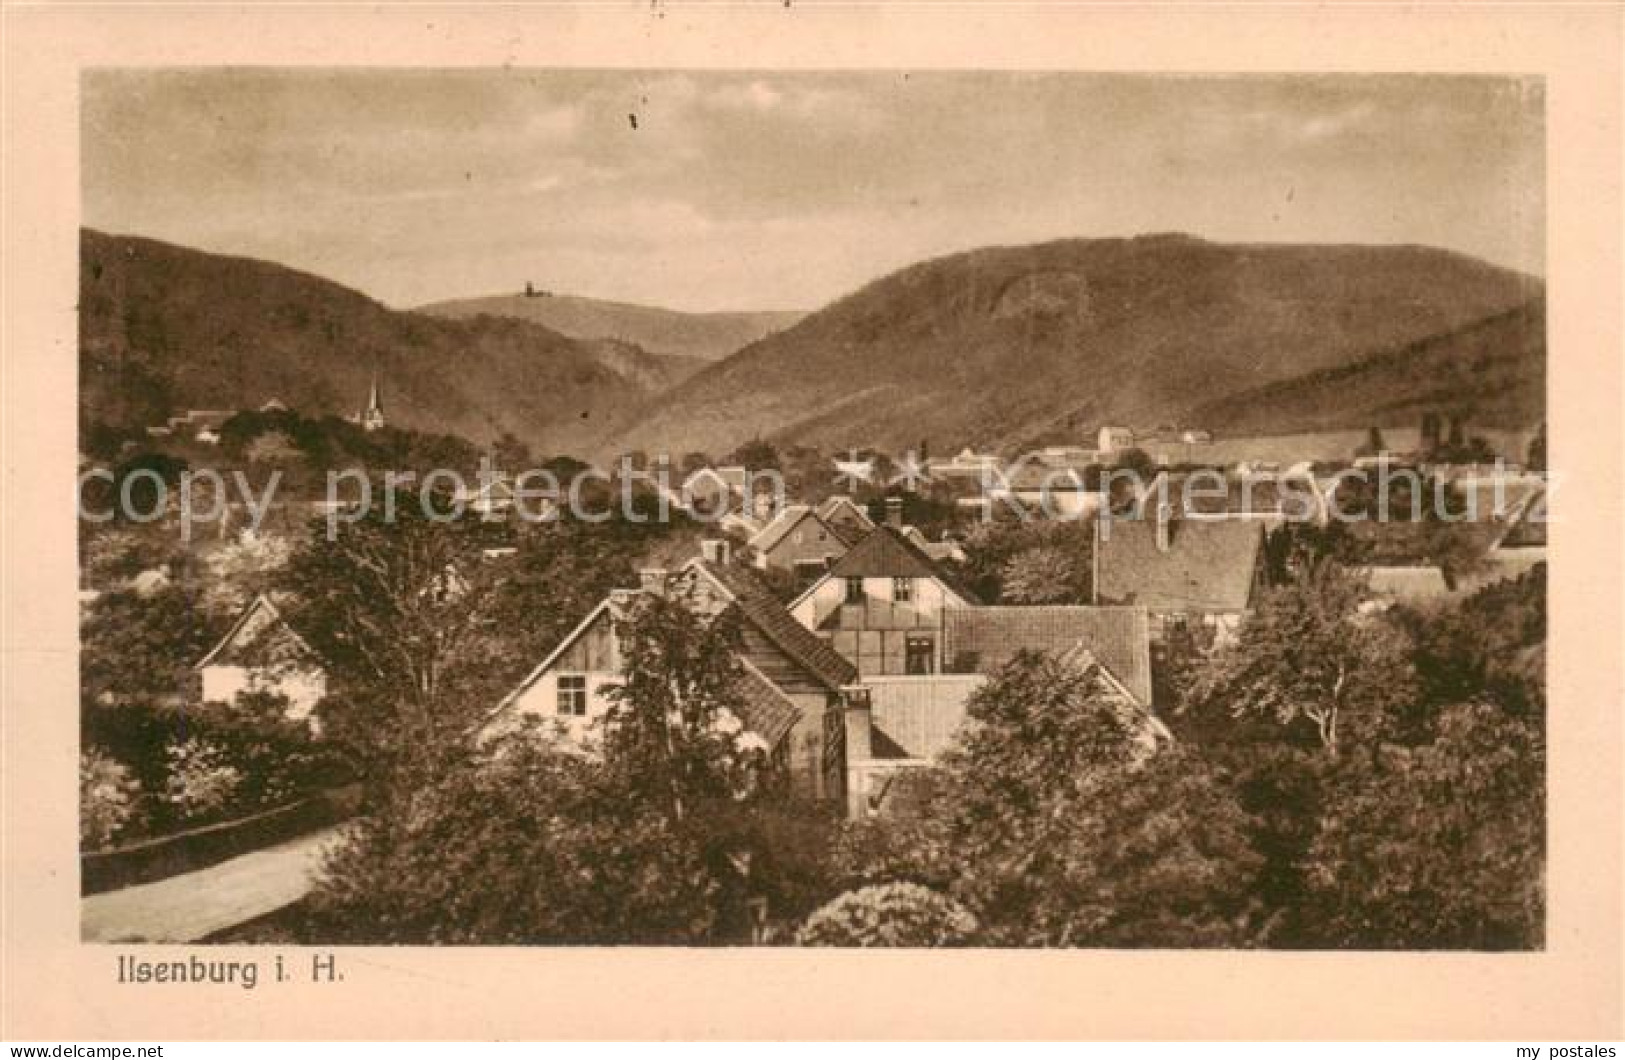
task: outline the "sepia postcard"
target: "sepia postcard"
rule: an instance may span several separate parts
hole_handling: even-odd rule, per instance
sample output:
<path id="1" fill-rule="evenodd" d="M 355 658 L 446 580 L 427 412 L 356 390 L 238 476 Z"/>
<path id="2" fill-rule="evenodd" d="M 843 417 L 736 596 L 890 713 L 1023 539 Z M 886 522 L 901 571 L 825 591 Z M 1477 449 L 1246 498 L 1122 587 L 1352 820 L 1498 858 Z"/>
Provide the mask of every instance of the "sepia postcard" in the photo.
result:
<path id="1" fill-rule="evenodd" d="M 654 5 L 509 8 L 8 7 L 5 155 L 5 967 L 0 1036 L 8 1039 L 385 1038 L 1617 1038 L 1621 1035 L 1620 12 L 1614 8 Z"/>

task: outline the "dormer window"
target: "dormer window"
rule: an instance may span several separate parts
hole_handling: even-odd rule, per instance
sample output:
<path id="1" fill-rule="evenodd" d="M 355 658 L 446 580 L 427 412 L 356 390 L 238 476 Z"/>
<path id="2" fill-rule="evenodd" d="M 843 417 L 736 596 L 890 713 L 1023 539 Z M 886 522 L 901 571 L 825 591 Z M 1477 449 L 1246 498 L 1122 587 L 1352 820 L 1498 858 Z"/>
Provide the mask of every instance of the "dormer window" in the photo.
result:
<path id="1" fill-rule="evenodd" d="M 845 600 L 847 604 L 862 604 L 865 598 L 864 586 L 862 577 L 846 577 L 845 582 Z"/>
<path id="2" fill-rule="evenodd" d="M 897 602 L 910 602 L 913 597 L 914 579 L 907 577 L 895 577 L 893 581 L 893 599 Z"/>

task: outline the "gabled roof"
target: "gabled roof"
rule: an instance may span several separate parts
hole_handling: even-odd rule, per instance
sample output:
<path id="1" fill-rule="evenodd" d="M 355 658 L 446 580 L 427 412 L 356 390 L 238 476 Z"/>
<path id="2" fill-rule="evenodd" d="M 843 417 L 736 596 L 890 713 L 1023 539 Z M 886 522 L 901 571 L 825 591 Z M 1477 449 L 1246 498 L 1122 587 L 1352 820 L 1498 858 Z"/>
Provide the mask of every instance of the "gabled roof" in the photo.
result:
<path id="1" fill-rule="evenodd" d="M 741 721 L 747 729 L 760 735 L 770 748 L 779 746 L 801 718 L 802 712 L 774 683 L 747 659 L 740 658 L 741 678 L 739 690 L 741 699 Z"/>
<path id="2" fill-rule="evenodd" d="M 794 528 L 805 520 L 811 518 L 839 542 L 845 544 L 844 538 L 832 527 L 827 524 L 809 505 L 794 504 L 788 506 L 780 512 L 748 542 L 750 547 L 760 552 L 770 551 L 792 532 Z"/>
<path id="3" fill-rule="evenodd" d="M 880 526 L 865 535 L 831 566 L 830 575 L 836 577 L 913 577 L 940 578 L 943 574 L 934 562 L 899 532 L 890 527 Z"/>
<path id="4" fill-rule="evenodd" d="M 801 625 L 754 574 L 736 565 L 723 565 L 697 558 L 685 565 L 684 570 L 697 572 L 708 578 L 740 612 L 741 616 L 784 653 L 830 690 L 835 691 L 856 681 L 856 669 L 823 639 Z"/>
<path id="5" fill-rule="evenodd" d="M 992 674 L 1022 650 L 1034 650 L 1059 657 L 1082 648 L 1087 649 L 1141 705 L 1152 703 L 1149 625 L 1147 612 L 1141 607 L 1113 606 L 998 606 L 947 609 L 943 613 L 942 656 L 946 670 Z"/>
<path id="6" fill-rule="evenodd" d="M 1165 472 L 1149 483 L 1137 501 L 1136 512 L 1141 518 L 1155 518 L 1157 505 L 1165 498 L 1176 513 L 1202 515 L 1280 515 L 1299 520 L 1312 518 L 1319 512 L 1319 487 L 1312 475 L 1253 474 L 1244 476 L 1190 473 L 1169 474 Z"/>
<path id="7" fill-rule="evenodd" d="M 817 593 L 830 579 L 854 577 L 933 578 L 966 604 L 980 604 L 975 593 L 962 583 L 951 573 L 893 528 L 883 525 L 875 528 L 848 549 L 825 574 L 810 585 L 789 605 L 791 611 Z"/>
<path id="8" fill-rule="evenodd" d="M 827 523 L 839 516 L 854 516 L 864 527 L 872 529 L 875 525 L 864 510 L 854 502 L 849 495 L 834 495 L 826 499 L 817 509 L 817 515 Z"/>
<path id="9" fill-rule="evenodd" d="M 623 593 L 613 591 L 605 597 L 511 690 L 487 716 L 487 720 L 500 713 L 528 689 L 553 666 L 557 659 L 588 631 L 605 614 L 613 616 L 618 614 Z"/>
<path id="10" fill-rule="evenodd" d="M 296 649 L 314 661 L 320 658 L 306 640 L 290 625 L 269 595 L 261 592 L 246 606 L 231 628 L 193 668 L 198 671 L 221 659 L 233 650 L 259 641 L 273 629 L 280 630 L 290 638 Z M 263 621 L 255 626 L 256 617 Z"/>
<path id="11" fill-rule="evenodd" d="M 1173 520 L 1169 526 L 1169 546 L 1166 552 L 1158 548 L 1156 520 L 1117 520 L 1097 525 L 1095 597 L 1098 604 L 1138 605 L 1154 612 L 1239 612 L 1249 607 L 1260 561 L 1263 527 L 1255 520 Z"/>

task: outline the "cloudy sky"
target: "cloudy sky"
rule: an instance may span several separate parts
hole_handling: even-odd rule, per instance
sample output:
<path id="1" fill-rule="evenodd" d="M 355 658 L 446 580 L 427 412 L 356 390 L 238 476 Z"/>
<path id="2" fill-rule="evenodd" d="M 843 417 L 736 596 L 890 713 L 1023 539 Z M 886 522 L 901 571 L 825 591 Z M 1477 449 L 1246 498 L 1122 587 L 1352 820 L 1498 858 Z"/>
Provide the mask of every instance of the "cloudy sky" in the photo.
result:
<path id="1" fill-rule="evenodd" d="M 1440 77 L 1214 78 L 973 73 L 289 72 L 257 71 L 91 72 L 83 80 L 82 171 L 85 222 L 95 228 L 283 262 L 337 280 L 396 306 L 518 290 L 527 279 L 552 290 L 694 309 L 811 309 L 901 265 L 959 249 L 1070 237 L 1183 231 L 1218 240 L 1434 244 L 1538 274 L 1544 272 L 1543 105 L 1538 81 Z"/>

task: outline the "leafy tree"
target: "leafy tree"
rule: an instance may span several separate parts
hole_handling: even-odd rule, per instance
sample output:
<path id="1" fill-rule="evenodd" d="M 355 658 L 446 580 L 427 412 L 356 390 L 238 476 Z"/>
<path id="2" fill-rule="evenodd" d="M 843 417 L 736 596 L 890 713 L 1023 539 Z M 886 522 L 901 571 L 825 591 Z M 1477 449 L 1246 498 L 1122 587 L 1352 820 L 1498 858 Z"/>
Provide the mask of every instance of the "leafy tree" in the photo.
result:
<path id="1" fill-rule="evenodd" d="M 780 464 L 780 456 L 776 447 L 763 439 L 754 438 L 742 444 L 724 458 L 724 464 L 742 466 L 755 470 L 778 468 Z"/>
<path id="2" fill-rule="evenodd" d="M 1004 928 L 1003 937 L 1022 944 L 1183 947 L 1235 945 L 1248 940 L 1261 857 L 1251 845 L 1254 822 L 1240 807 L 1225 778 L 1194 751 L 1170 748 L 1152 757 L 1139 768 L 1117 767 L 1085 772 L 1042 844 L 1043 852 L 1037 864 L 1041 886 L 1024 922 Z"/>
<path id="3" fill-rule="evenodd" d="M 164 496 L 170 503 L 174 503 L 176 487 L 189 466 L 187 460 L 160 452 L 146 452 L 137 454 L 122 462 L 113 469 L 113 509 L 122 519 L 137 516 L 145 517 L 158 510 L 161 481 Z"/>
<path id="4" fill-rule="evenodd" d="M 533 459 L 529 446 L 510 431 L 504 431 L 493 443 L 491 450 L 492 462 L 499 473 L 518 474 L 531 468 Z"/>
<path id="5" fill-rule="evenodd" d="M 1142 485 L 1148 483 L 1158 470 L 1156 462 L 1145 450 L 1135 447 L 1123 451 L 1115 457 L 1110 469 L 1121 472 L 1131 472 Z"/>
<path id="6" fill-rule="evenodd" d="M 393 802 L 357 822 L 350 837 L 333 852 L 311 900 L 310 935 L 330 942 L 434 944 L 694 944 L 708 941 L 718 919 L 719 887 L 700 847 L 667 816 L 613 796 L 592 760 L 556 751 L 532 739 L 517 737 L 480 759 L 461 761 L 418 790 L 398 789 Z"/>
<path id="7" fill-rule="evenodd" d="M 284 464 L 297 459 L 302 455 L 300 450 L 289 435 L 280 431 L 268 431 L 255 437 L 244 449 L 244 458 L 251 464 Z"/>
<path id="8" fill-rule="evenodd" d="M 223 634 L 227 615 L 209 613 L 197 579 L 179 576 L 146 596 L 129 587 L 105 591 L 87 607 L 81 624 L 80 685 L 85 699 L 107 705 L 157 698 L 181 700 L 190 696 L 194 683 L 193 666 Z"/>
<path id="9" fill-rule="evenodd" d="M 447 520 L 426 517 L 414 495 L 394 497 L 393 519 L 387 503 L 374 504 L 357 523 L 340 524 L 331 541 L 320 521 L 312 524 L 309 539 L 282 573 L 281 583 L 296 600 L 296 623 L 328 669 L 329 697 L 322 711 L 325 730 L 354 749 L 370 765 L 383 769 L 414 756 L 452 754 L 464 741 L 474 718 L 504 691 L 501 673 L 491 663 L 504 651 L 500 636 L 487 619 L 500 572 L 481 556 L 495 531 L 475 517 Z"/>
<path id="10" fill-rule="evenodd" d="M 501 656 L 493 661 L 493 673 L 500 684 L 510 687 L 584 618 L 613 589 L 635 583 L 641 568 L 664 565 L 673 557 L 661 553 L 675 551 L 685 540 L 690 528 L 682 522 L 634 523 L 617 515 L 604 523 L 593 524 L 571 519 L 525 527 L 516 541 L 518 553 L 503 565 L 487 609 L 490 629 L 500 635 Z M 688 543 L 685 553 L 692 556 L 693 545 Z"/>
<path id="11" fill-rule="evenodd" d="M 729 798 L 747 780 L 739 721 L 745 714 L 739 690 L 741 671 L 734 654 L 739 632 L 731 610 L 708 618 L 699 616 L 693 599 L 641 594 L 616 623 L 625 680 L 609 692 L 614 703 L 604 721 L 605 762 L 631 798 L 651 801 L 680 822 L 701 802 Z"/>
<path id="12" fill-rule="evenodd" d="M 1197 696 L 1204 710 L 1221 709 L 1236 718 L 1251 716 L 1271 719 L 1290 733 L 1307 728 L 1327 754 L 1335 756 L 1351 729 L 1358 738 L 1375 740 L 1415 701 L 1415 677 L 1409 657 L 1409 645 L 1402 632 L 1379 615 L 1361 613 L 1366 587 L 1357 573 L 1324 560 L 1300 574 L 1292 584 L 1268 591 L 1244 626 L 1236 643 L 1217 654 Z"/>
<path id="13" fill-rule="evenodd" d="M 1053 546 L 1042 546 L 1021 551 L 1005 562 L 1001 574 L 1003 600 L 1011 603 L 1033 605 L 1086 602 L 1087 594 L 1078 592 L 1078 565 L 1072 553 Z"/>
<path id="14" fill-rule="evenodd" d="M 1287 522 L 1265 536 L 1262 556 L 1267 582 L 1276 586 L 1288 584 L 1323 561 L 1354 562 L 1358 555 L 1358 545 L 1349 535 L 1347 525 L 1338 521 L 1331 521 L 1324 527 L 1308 522 Z"/>
<path id="15" fill-rule="evenodd" d="M 1462 601 L 1434 615 L 1409 615 L 1417 642 L 1416 668 L 1421 678 L 1423 698 L 1438 705 L 1485 699 L 1498 704 L 1514 715 L 1539 723 L 1545 712 L 1546 566 L 1540 563 L 1517 578 L 1488 585 Z"/>
<path id="16" fill-rule="evenodd" d="M 1369 767 L 1345 773 L 1307 862 L 1317 901 L 1310 940 L 1318 945 L 1363 948 L 1513 949 L 1541 946 L 1544 911 L 1544 747 L 1537 728 L 1487 704 L 1462 704 L 1447 709 L 1439 720 L 1436 740 L 1415 748 L 1391 746 L 1372 756 Z"/>
<path id="17" fill-rule="evenodd" d="M 943 758 L 938 791 L 919 820 L 866 822 L 846 830 L 836 848 L 835 867 L 841 878 L 875 882 L 898 880 L 944 888 L 978 917 L 986 939 L 1003 945 L 1231 945 L 1247 939 L 1248 898 L 1260 860 L 1248 843 L 1248 822 L 1223 777 L 1192 753 L 1162 748 L 1154 726 L 1095 669 L 1029 653 L 1017 657 L 972 697 L 961 742 Z"/>
<path id="18" fill-rule="evenodd" d="M 1080 521 L 1021 521 L 1000 519 L 979 523 L 970 529 L 962 545 L 965 554 L 964 573 L 969 586 L 985 601 L 998 601 L 1004 599 L 1006 575 L 1017 557 L 1033 551 L 1054 553 L 1043 565 L 1059 570 L 1058 557 L 1066 557 L 1066 599 L 1085 602 L 1092 594 L 1093 524 Z M 1038 602 L 1030 600 L 1014 600 L 1011 602 Z"/>

